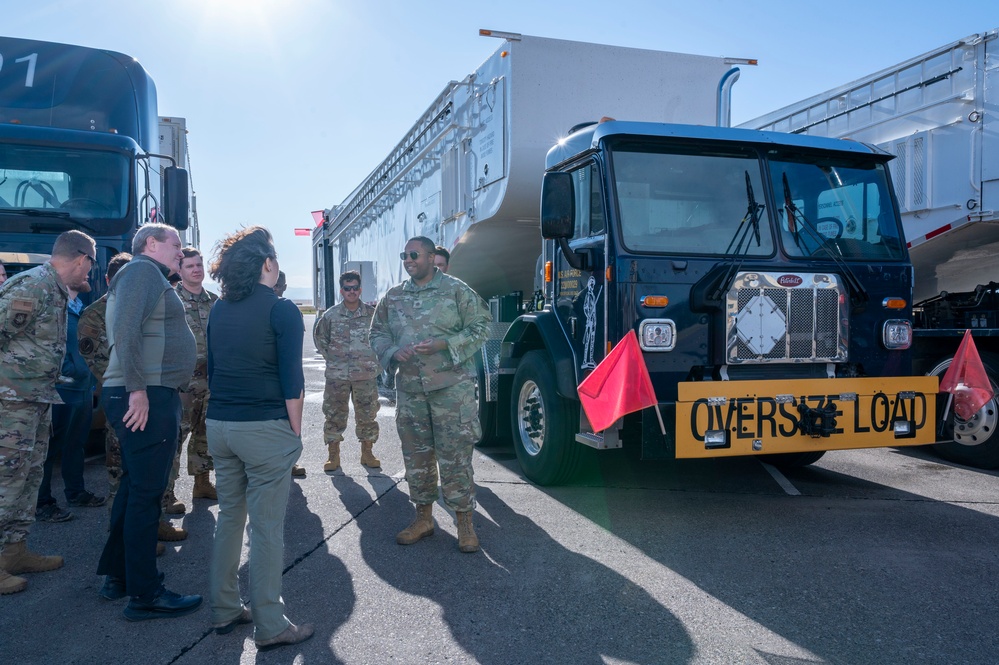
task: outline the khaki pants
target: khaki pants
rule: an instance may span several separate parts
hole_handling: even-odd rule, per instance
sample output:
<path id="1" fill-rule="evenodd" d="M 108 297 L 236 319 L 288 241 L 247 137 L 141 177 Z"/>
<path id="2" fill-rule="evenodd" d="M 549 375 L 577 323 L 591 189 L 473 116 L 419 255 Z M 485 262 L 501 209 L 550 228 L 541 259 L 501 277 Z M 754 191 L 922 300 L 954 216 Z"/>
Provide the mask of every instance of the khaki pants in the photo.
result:
<path id="1" fill-rule="evenodd" d="M 233 621 L 243 611 L 237 580 L 245 525 L 248 517 L 251 531 L 251 543 L 249 559 L 249 595 L 255 629 L 255 639 L 259 641 L 276 637 L 291 624 L 284 612 L 284 604 L 281 596 L 284 553 L 284 524 L 291 480 L 291 468 L 299 458 L 302 450 L 301 438 L 292 433 L 288 419 L 242 422 L 208 420 L 207 425 L 208 448 L 214 460 L 219 509 L 211 567 L 209 598 L 213 624 Z"/>

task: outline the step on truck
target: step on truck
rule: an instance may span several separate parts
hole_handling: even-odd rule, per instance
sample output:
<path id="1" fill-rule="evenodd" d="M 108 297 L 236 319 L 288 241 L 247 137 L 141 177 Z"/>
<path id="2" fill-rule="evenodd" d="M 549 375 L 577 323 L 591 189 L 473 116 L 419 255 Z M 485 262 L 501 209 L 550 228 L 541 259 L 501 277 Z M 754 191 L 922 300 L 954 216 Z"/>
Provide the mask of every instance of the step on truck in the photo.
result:
<path id="1" fill-rule="evenodd" d="M 122 251 L 131 251 L 131 240 L 139 226 L 148 221 L 163 221 L 182 231 L 188 226 L 188 173 L 160 152 L 156 90 L 152 79 L 134 58 L 108 50 L 0 36 L 0 255 L 10 275 L 47 261 L 56 236 L 67 230 L 78 229 L 96 238 L 97 262 L 91 276 L 92 293 L 80 295 L 88 303 L 106 291 L 105 276 L 109 258 Z"/>
<path id="2" fill-rule="evenodd" d="M 999 83 L 999 29 L 991 29 L 942 46 L 893 66 L 746 122 L 742 127 L 820 137 L 847 138 L 875 145 L 897 157 L 890 165 L 915 275 L 913 365 L 915 372 L 941 377 L 949 367 L 965 330 L 971 330 L 994 390 L 999 395 L 999 197 L 999 115 L 995 112 Z M 967 421 L 959 416 L 939 397 L 936 450 L 946 459 L 981 468 L 999 468 L 999 404 L 993 398 Z M 826 216 L 847 235 L 859 228 L 858 209 L 830 208 Z"/>
<path id="3" fill-rule="evenodd" d="M 494 322 L 479 365 L 479 405 L 485 440 L 512 441 L 524 475 L 538 484 L 564 483 L 597 460 L 601 450 L 638 445 L 643 459 L 763 455 L 776 464 L 813 463 L 827 450 L 924 444 L 933 441 L 937 379 L 911 377 L 911 268 L 887 165 L 889 153 L 855 142 L 728 128 L 729 96 L 743 60 L 606 46 L 491 32 L 504 40 L 499 49 L 468 77 L 448 84 L 385 160 L 340 204 L 326 210 L 313 235 L 316 301 L 321 308 L 335 304 L 336 278 L 343 269 L 361 267 L 369 274 L 362 297 L 370 302 L 406 277 L 397 255 L 410 236 L 426 235 L 451 251 L 450 274 L 464 280 L 488 302 Z M 652 407 L 629 415 L 595 433 L 580 405 L 577 386 L 630 331 L 636 331 L 665 427 Z M 829 210 L 849 205 L 864 211 L 863 231 L 840 235 Z"/>

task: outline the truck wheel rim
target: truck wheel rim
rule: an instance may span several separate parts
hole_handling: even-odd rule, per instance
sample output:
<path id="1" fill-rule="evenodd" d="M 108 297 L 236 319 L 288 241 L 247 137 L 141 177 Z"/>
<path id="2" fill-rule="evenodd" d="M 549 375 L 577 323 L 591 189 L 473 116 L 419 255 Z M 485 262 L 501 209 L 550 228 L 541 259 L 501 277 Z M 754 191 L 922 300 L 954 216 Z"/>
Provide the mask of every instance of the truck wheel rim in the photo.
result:
<path id="1" fill-rule="evenodd" d="M 545 413 L 544 402 L 538 385 L 532 381 L 528 380 L 521 387 L 518 400 L 518 428 L 519 438 L 526 453 L 532 457 L 538 455 L 543 447 L 545 426 Z"/>
<path id="2" fill-rule="evenodd" d="M 956 443 L 967 446 L 976 446 L 986 442 L 994 435 L 999 417 L 996 400 L 992 399 L 967 421 L 962 420 L 954 413 L 953 418 L 953 438 Z"/>

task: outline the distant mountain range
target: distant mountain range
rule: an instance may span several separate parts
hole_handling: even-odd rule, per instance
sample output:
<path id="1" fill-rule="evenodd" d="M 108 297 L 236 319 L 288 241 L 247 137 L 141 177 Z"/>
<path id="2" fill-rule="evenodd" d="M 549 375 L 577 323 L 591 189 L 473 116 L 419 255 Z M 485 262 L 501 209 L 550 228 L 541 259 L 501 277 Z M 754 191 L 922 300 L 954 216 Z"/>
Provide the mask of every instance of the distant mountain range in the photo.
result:
<path id="1" fill-rule="evenodd" d="M 312 304 L 313 300 L 312 288 L 289 287 L 284 294 L 285 297 L 299 303 Z"/>

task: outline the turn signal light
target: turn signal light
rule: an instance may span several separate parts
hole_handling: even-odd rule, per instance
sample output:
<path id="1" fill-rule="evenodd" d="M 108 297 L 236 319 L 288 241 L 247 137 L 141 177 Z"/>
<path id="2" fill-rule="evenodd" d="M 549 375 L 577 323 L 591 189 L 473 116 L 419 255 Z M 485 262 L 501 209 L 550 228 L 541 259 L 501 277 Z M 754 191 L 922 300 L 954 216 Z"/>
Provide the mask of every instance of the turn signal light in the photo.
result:
<path id="1" fill-rule="evenodd" d="M 906 308 L 907 303 L 906 299 L 899 298 L 886 298 L 883 302 L 883 307 L 887 309 L 893 309 L 897 310 Z"/>
<path id="2" fill-rule="evenodd" d="M 553 278 L 553 267 L 551 261 L 546 261 L 544 268 L 544 279 L 546 283 L 551 283 Z"/>
<path id="3" fill-rule="evenodd" d="M 642 298 L 641 303 L 644 307 L 655 308 L 662 308 L 667 306 L 668 302 L 668 297 L 664 296 L 646 296 Z"/>

